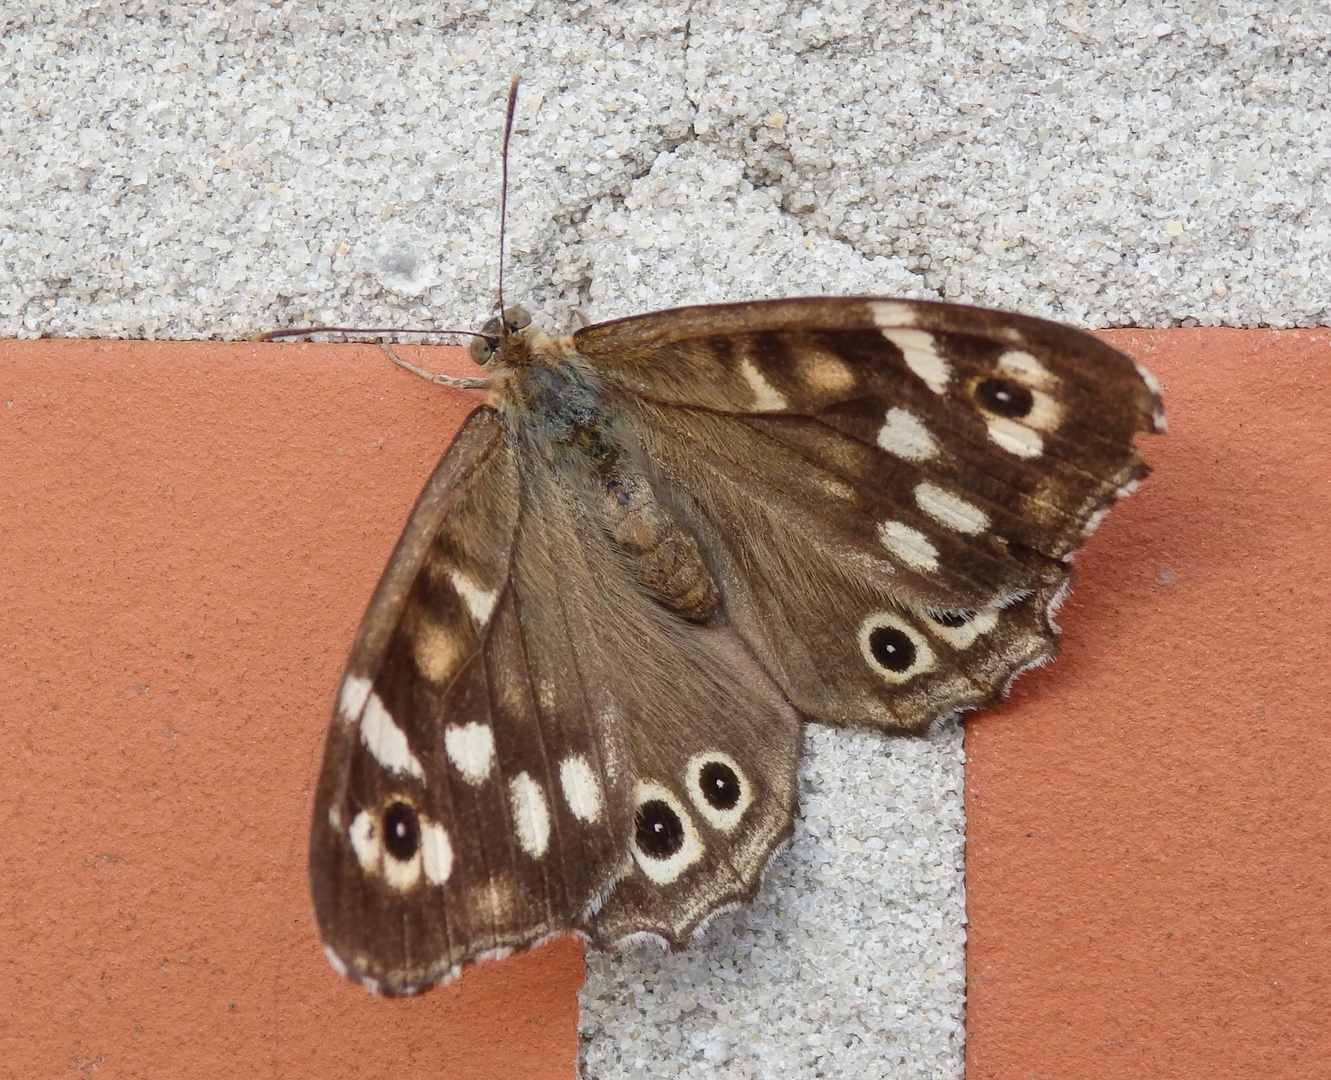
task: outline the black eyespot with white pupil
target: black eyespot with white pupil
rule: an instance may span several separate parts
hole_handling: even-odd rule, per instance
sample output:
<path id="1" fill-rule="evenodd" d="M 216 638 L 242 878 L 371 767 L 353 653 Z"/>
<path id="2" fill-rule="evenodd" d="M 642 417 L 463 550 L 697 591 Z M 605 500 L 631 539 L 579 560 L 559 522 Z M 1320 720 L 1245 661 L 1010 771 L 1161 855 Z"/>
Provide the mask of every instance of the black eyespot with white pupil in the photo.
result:
<path id="1" fill-rule="evenodd" d="M 699 786 L 703 797 L 710 806 L 717 810 L 731 810 L 739 803 L 742 793 L 742 785 L 735 771 L 729 765 L 719 761 L 707 761 L 699 771 Z"/>
<path id="2" fill-rule="evenodd" d="M 1019 419 L 1029 415 L 1034 405 L 1034 399 L 1030 390 L 1008 379 L 1000 378 L 991 378 L 983 381 L 976 387 L 975 396 L 979 403 L 990 412 L 1005 418 Z"/>
<path id="3" fill-rule="evenodd" d="M 869 649 L 875 661 L 886 670 L 898 673 L 908 670 L 916 660 L 916 647 L 910 638 L 904 631 L 892 626 L 878 626 L 871 630 L 868 636 Z"/>
<path id="4" fill-rule="evenodd" d="M 383 813 L 383 846 L 389 855 L 401 862 L 409 862 L 415 855 L 421 846 L 421 832 L 419 818 L 415 810 L 405 802 L 396 802 L 389 805 Z"/>
<path id="5" fill-rule="evenodd" d="M 669 859 L 680 851 L 684 842 L 684 826 L 675 810 L 661 799 L 651 799 L 642 803 L 637 809 L 635 823 L 637 849 L 647 856 L 659 860 Z"/>

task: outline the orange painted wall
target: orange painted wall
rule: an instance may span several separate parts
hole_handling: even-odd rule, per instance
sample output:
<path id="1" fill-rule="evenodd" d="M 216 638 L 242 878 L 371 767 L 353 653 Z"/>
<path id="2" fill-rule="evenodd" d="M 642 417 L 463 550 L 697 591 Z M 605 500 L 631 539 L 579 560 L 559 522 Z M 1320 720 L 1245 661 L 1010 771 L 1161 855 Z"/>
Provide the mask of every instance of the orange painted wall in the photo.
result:
<path id="1" fill-rule="evenodd" d="M 1331 498 L 1331 333 L 1199 330 L 1105 335 L 1148 365 L 1168 385 L 1169 437 L 1145 441 L 1156 473 L 1106 521 L 1078 562 L 1080 581 L 1061 618 L 1066 640 L 1058 664 L 1024 678 L 1007 703 L 968 725 L 968 1075 L 975 1080 L 1189 1080 L 1273 1078 L 1304 1080 L 1331 1075 Z"/>
<path id="2" fill-rule="evenodd" d="M 375 348 L 48 341 L 0 343 L 0 653 L 6 696 L 0 714 L 0 1076 L 572 1077 L 580 953 L 568 942 L 473 972 L 456 985 L 407 1002 L 380 1002 L 331 974 L 314 941 L 303 874 L 307 811 L 333 688 L 360 613 L 416 493 L 466 409 L 462 401 L 389 366 Z M 1171 436 L 1145 444 L 1157 473 L 1106 522 L 1079 561 L 1080 586 L 1064 611 L 1065 655 L 968 727 L 968 892 L 971 921 L 968 1074 L 1005 1080 L 1317 1076 L 1331 1056 L 1331 907 L 1327 871 L 1331 826 L 1331 587 L 1324 569 L 1331 557 L 1331 333 L 1192 331 L 1114 334 L 1168 382 Z M 433 350 L 432 365 L 461 364 L 459 352 Z"/>
<path id="3" fill-rule="evenodd" d="M 5 566 L 0 651 L 6 698 L 0 721 L 0 830 L 5 838 L 0 889 L 0 1077 L 189 1077 L 560 1078 L 573 1076 L 581 950 L 568 940 L 411 1001 L 382 1001 L 332 974 L 311 925 L 305 870 L 309 807 L 334 687 L 360 615 L 417 492 L 467 410 L 463 401 L 389 365 L 378 348 L 43 341 L 0 343 L 0 566 Z"/>

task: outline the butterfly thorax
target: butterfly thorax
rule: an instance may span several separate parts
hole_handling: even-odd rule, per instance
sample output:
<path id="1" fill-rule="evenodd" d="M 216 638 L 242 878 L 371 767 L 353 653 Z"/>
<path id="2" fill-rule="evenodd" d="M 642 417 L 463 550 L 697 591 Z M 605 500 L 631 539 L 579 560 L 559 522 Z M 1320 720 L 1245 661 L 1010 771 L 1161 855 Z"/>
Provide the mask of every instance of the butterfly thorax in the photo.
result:
<path id="1" fill-rule="evenodd" d="M 512 436 L 534 453 L 527 459 L 541 462 L 554 473 L 561 485 L 589 509 L 643 588 L 666 608 L 693 622 L 707 622 L 719 605 L 718 593 L 695 540 L 660 501 L 640 464 L 641 454 L 622 424 L 616 422 L 607 395 L 575 348 L 571 337 L 554 337 L 531 327 L 505 336 L 486 366 L 492 383 L 488 403 L 499 411 Z"/>

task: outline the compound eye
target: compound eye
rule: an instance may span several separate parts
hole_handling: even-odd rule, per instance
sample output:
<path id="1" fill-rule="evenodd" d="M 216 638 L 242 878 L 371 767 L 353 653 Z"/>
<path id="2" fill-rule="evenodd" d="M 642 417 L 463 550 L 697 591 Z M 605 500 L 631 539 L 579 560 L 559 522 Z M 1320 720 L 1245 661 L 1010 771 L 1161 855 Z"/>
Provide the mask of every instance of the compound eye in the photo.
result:
<path id="1" fill-rule="evenodd" d="M 531 323 L 531 316 L 526 310 L 519 306 L 505 308 L 503 314 L 504 321 L 510 331 L 517 331 L 528 327 Z"/>
<path id="2" fill-rule="evenodd" d="M 494 344 L 489 340 L 482 337 L 473 337 L 470 342 L 468 348 L 469 353 L 474 362 L 483 366 L 494 354 Z"/>

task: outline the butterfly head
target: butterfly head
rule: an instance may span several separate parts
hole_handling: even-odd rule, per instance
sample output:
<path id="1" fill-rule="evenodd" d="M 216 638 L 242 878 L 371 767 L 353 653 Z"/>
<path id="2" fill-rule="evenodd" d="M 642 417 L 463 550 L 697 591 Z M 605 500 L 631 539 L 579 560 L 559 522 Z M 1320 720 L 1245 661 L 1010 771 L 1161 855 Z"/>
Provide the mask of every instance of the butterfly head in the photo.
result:
<path id="1" fill-rule="evenodd" d="M 512 306 L 504 309 L 501 316 L 497 315 L 489 319 L 483 326 L 480 332 L 482 336 L 474 337 L 469 346 L 469 351 L 473 360 L 479 365 L 488 367 L 495 358 L 506 351 L 504 347 L 513 337 L 531 326 L 531 317 L 525 309 L 517 306 Z"/>

